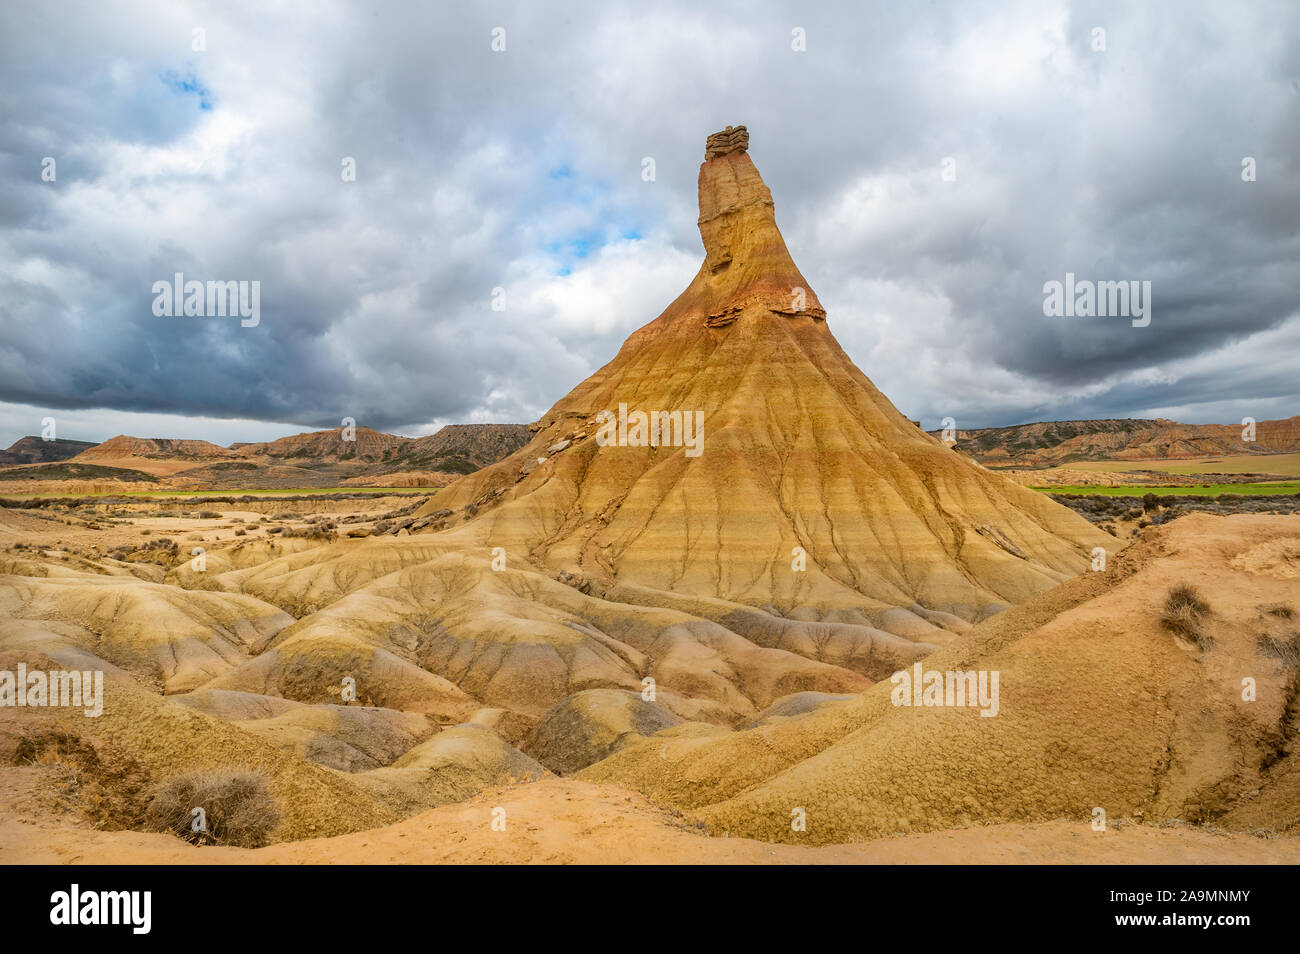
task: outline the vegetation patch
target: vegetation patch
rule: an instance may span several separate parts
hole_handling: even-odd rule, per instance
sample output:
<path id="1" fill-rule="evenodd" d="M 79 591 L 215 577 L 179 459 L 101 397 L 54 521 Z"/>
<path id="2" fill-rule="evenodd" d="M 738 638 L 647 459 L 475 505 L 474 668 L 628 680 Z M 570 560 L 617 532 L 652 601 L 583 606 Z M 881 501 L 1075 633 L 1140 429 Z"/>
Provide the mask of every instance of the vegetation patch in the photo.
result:
<path id="1" fill-rule="evenodd" d="M 146 814 L 146 825 L 150 830 L 171 833 L 196 845 L 212 844 L 251 848 L 261 847 L 269 841 L 270 833 L 279 825 L 281 815 L 265 776 L 252 770 L 231 772 L 193 772 L 172 778 L 157 789 L 151 798 Z"/>
<path id="2" fill-rule="evenodd" d="M 1194 645 L 1203 652 L 1209 651 L 1213 645 L 1213 640 L 1205 630 L 1204 619 L 1210 612 L 1210 608 L 1194 587 L 1186 584 L 1180 584 L 1171 589 L 1166 599 L 1161 620 L 1163 626 L 1176 636 Z"/>

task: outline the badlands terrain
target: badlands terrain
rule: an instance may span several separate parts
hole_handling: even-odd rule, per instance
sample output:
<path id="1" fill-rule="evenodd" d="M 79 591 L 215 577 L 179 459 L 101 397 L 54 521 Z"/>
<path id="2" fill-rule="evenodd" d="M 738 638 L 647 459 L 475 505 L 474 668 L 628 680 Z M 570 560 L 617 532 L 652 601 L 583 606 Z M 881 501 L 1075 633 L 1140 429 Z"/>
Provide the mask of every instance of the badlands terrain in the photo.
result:
<path id="1" fill-rule="evenodd" d="M 26 436 L 0 454 L 0 496 L 131 493 L 242 489 L 287 489 L 350 487 L 440 487 L 520 448 L 529 436 L 525 425 L 476 424 L 447 426 L 425 438 L 405 438 L 358 425 L 300 434 L 269 442 L 236 444 L 226 448 L 206 441 L 116 436 L 98 444 Z"/>
<path id="2" fill-rule="evenodd" d="M 245 464 L 380 481 L 371 492 L 181 497 L 31 493 L 0 508 L 0 671 L 103 671 L 102 715 L 61 707 L 0 707 L 0 860 L 8 862 L 1300 862 L 1300 515 L 1124 502 L 1122 514 L 1063 504 L 923 431 L 891 404 L 835 342 L 829 317 L 790 256 L 742 126 L 709 136 L 698 182 L 703 262 L 688 288 L 533 425 L 431 449 L 360 428 L 351 449 L 336 431 L 229 449 L 115 439 L 54 462 L 194 481 L 205 493 L 214 467 Z M 997 673 L 998 697 L 990 706 L 899 705 L 893 674 L 916 670 Z M 230 774 L 251 777 L 243 838 L 159 823 L 159 806 L 209 807 Z M 393 483 L 394 463 L 450 475 L 445 485 Z"/>

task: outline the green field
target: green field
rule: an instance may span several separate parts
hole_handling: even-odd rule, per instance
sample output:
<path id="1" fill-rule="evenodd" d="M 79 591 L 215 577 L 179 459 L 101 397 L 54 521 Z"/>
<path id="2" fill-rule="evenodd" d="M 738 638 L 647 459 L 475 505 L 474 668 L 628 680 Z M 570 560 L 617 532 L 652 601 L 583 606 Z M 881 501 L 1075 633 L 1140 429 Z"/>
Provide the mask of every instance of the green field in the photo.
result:
<path id="1" fill-rule="evenodd" d="M 257 497 L 324 495 L 337 494 L 381 494 L 420 495 L 436 493 L 439 488 L 399 487 L 337 487 L 325 488 L 242 489 L 238 490 L 177 490 L 119 491 L 86 494 L 52 493 L 0 494 L 0 499 L 26 500 L 44 498 L 102 498 L 179 499 L 250 496 Z"/>
<path id="2" fill-rule="evenodd" d="M 1043 493 L 1062 494 L 1141 497 L 1149 493 L 1159 496 L 1218 496 L 1226 494 L 1237 495 L 1285 495 L 1300 494 L 1300 481 L 1269 483 L 1211 484 L 1200 486 L 1159 487 L 1136 485 L 1109 486 L 1077 486 L 1035 487 L 1029 488 Z"/>

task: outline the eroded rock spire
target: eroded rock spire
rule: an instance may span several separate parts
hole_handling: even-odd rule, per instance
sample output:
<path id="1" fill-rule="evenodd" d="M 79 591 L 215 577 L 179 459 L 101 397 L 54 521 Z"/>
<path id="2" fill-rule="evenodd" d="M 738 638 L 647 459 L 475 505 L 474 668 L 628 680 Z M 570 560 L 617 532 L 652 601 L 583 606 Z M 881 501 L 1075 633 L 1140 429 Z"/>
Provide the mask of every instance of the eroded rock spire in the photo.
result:
<path id="1" fill-rule="evenodd" d="M 733 323 L 744 308 L 753 304 L 789 317 L 825 318 L 825 311 L 795 265 L 777 227 L 772 196 L 747 151 L 749 139 L 745 125 L 728 128 L 707 137 L 706 158 L 700 168 L 698 184 L 699 228 L 706 255 L 703 276 L 707 286 L 701 303 L 706 309 L 708 327 L 719 328 Z"/>

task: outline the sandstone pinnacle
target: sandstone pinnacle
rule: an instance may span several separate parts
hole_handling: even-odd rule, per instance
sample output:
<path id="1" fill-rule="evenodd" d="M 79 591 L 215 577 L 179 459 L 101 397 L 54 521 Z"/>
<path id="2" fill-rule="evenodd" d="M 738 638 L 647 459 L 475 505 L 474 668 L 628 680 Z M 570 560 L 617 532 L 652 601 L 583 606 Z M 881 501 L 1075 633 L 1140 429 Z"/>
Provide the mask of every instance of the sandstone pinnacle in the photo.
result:
<path id="1" fill-rule="evenodd" d="M 851 621 L 914 639 L 943 641 L 942 629 L 1027 599 L 1088 568 L 1090 551 L 1111 539 L 1072 511 L 971 462 L 925 433 L 896 409 L 839 347 L 829 328 L 825 310 L 797 267 L 778 228 L 772 196 L 748 152 L 744 126 L 710 135 L 697 181 L 704 260 L 692 282 L 659 316 L 630 335 L 613 359 L 566 395 L 538 423 L 532 440 L 523 450 L 448 487 L 425 507 L 456 512 L 440 535 L 448 546 L 501 547 L 554 577 L 578 579 L 605 598 L 681 609 L 713 619 L 757 606 L 802 619 Z M 699 446 L 601 440 L 601 414 L 624 421 L 637 412 L 678 414 L 683 422 L 701 421 Z"/>

